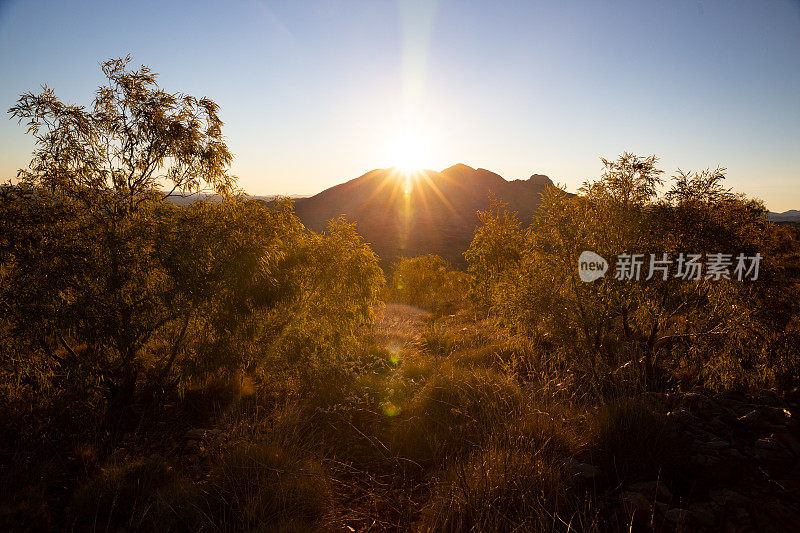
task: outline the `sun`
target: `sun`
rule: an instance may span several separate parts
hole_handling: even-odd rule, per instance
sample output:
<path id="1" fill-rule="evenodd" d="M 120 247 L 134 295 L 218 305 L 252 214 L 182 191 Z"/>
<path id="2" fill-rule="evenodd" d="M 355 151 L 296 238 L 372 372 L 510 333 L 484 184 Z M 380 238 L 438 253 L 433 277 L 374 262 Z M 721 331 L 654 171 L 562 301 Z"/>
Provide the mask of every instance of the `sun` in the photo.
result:
<path id="1" fill-rule="evenodd" d="M 390 144 L 388 152 L 388 159 L 391 164 L 405 174 L 409 174 L 421 171 L 431 166 L 431 161 L 432 155 L 430 142 L 424 135 L 411 132 L 406 132 L 396 137 Z"/>

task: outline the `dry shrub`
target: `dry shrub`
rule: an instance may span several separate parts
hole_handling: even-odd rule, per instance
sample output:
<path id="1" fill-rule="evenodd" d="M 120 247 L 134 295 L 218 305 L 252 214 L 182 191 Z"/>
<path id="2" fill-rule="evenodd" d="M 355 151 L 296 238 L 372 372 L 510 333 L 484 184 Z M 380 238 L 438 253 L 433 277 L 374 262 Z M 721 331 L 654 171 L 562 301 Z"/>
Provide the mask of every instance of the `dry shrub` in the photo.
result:
<path id="1" fill-rule="evenodd" d="M 422 336 L 421 343 L 421 347 L 424 352 L 433 356 L 446 357 L 451 355 L 459 346 L 458 338 L 443 323 L 436 321 L 429 321 Z"/>
<path id="2" fill-rule="evenodd" d="M 218 524 L 215 523 L 210 504 L 212 500 L 202 488 L 187 478 L 175 478 L 158 490 L 154 497 L 154 504 L 147 523 L 143 529 L 148 529 L 152 531 L 183 531 L 190 532 L 213 531 L 218 530 Z"/>
<path id="3" fill-rule="evenodd" d="M 539 531 L 587 529 L 586 511 L 579 512 L 581 503 L 570 490 L 568 478 L 562 463 L 524 446 L 511 448 L 495 445 L 447 468 L 443 475 L 440 484 L 422 510 L 418 531 L 430 532 L 492 531 L 496 532 Z"/>
<path id="4" fill-rule="evenodd" d="M 405 394 L 402 388 L 393 389 L 394 380 L 388 374 L 395 366 L 382 358 L 387 354 L 377 351 L 365 356 L 359 354 L 359 359 L 369 358 L 369 364 L 362 368 L 357 360 L 354 368 L 348 369 L 346 365 L 333 365 L 326 371 L 322 370 L 309 374 L 309 378 L 296 397 L 291 399 L 274 413 L 274 423 L 270 430 L 273 434 L 296 443 L 312 447 L 341 461 L 351 462 L 359 468 L 368 470 L 383 469 L 389 459 L 385 443 L 388 439 L 392 416 L 398 414 L 392 406 L 401 406 Z"/>
<path id="5" fill-rule="evenodd" d="M 256 444 L 242 444 L 231 449 L 221 456 L 213 467 L 210 482 L 216 500 L 213 509 L 219 523 L 237 526 L 249 531 L 258 528 L 289 530 L 313 531 L 321 526 L 329 510 L 331 495 L 328 477 L 320 464 L 306 457 L 300 450 L 288 448 L 276 443 L 267 442 Z"/>
<path id="6" fill-rule="evenodd" d="M 79 530 L 114 530 L 122 528 L 138 530 L 143 529 L 152 530 L 158 520 L 157 505 L 157 496 L 162 488 L 176 481 L 178 477 L 162 456 L 153 456 L 109 466 L 77 490 L 74 496 L 72 505 L 68 513 L 72 518 L 73 527 Z"/>
<path id="7" fill-rule="evenodd" d="M 547 405 L 540 405 L 530 400 L 521 412 L 507 427 L 505 432 L 499 433 L 495 437 L 498 441 L 515 446 L 523 445 L 544 455 L 551 457 L 568 458 L 576 454 L 581 448 L 580 430 L 576 425 L 575 415 L 567 408 L 559 404 Z"/>
<path id="8" fill-rule="evenodd" d="M 442 365 L 438 373 L 430 376 L 425 384 L 414 396 L 404 410 L 394 432 L 392 445 L 397 454 L 425 466 L 444 460 L 453 455 L 461 455 L 486 442 L 497 429 L 503 427 L 520 407 L 523 400 L 519 385 L 509 376 L 487 369 L 471 369 Z"/>
<path id="9" fill-rule="evenodd" d="M 46 531 L 52 527 L 53 513 L 47 498 L 47 480 L 53 476 L 51 464 L 33 464 L 19 454 L 3 457 L 3 463 L 0 467 L 0 531 L 8 531 L 37 530 Z"/>
<path id="10" fill-rule="evenodd" d="M 601 406 L 591 422 L 591 451 L 602 470 L 612 483 L 654 479 L 679 480 L 682 476 L 682 470 L 687 462 L 688 453 L 685 444 L 680 438 L 676 430 L 664 415 L 651 409 L 644 399 L 625 398 Z"/>
<path id="11" fill-rule="evenodd" d="M 475 367 L 492 368 L 501 371 L 513 371 L 518 367 L 520 358 L 515 350 L 501 342 L 494 342 L 479 348 L 466 350 L 453 355 L 454 362 L 460 365 L 471 367 Z"/>
<path id="12" fill-rule="evenodd" d="M 403 258 L 392 267 L 394 272 L 391 279 L 384 292 L 387 301 L 404 303 L 420 307 L 436 313 L 448 313 L 466 305 L 466 288 L 468 284 L 468 279 L 465 273 L 451 269 L 447 261 L 439 256 L 431 254 L 424 256 L 409 258 Z"/>
<path id="13" fill-rule="evenodd" d="M 178 408 L 184 421 L 189 425 L 198 426 L 205 424 L 213 418 L 223 414 L 233 405 L 253 393 L 252 381 L 248 378 L 239 374 L 232 375 L 222 374 L 207 377 L 197 382 L 190 384 L 183 393 L 181 399 L 178 403 Z"/>

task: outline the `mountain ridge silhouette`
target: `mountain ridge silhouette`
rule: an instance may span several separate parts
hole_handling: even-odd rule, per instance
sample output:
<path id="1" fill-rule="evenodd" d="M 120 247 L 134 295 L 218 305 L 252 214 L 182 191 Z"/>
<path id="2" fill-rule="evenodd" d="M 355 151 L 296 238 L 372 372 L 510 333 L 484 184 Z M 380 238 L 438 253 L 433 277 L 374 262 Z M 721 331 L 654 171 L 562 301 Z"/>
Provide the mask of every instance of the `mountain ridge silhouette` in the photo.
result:
<path id="1" fill-rule="evenodd" d="M 479 222 L 477 211 L 487 209 L 490 204 L 490 192 L 508 204 L 510 209 L 517 211 L 523 224 L 529 223 L 540 203 L 542 192 L 554 183 L 544 174 L 534 174 L 526 180 L 509 181 L 489 170 L 458 163 L 441 171 L 425 170 L 408 174 L 394 167 L 371 170 L 358 177 L 326 189 L 315 195 L 294 200 L 295 211 L 305 226 L 315 231 L 324 231 L 329 220 L 342 216 L 350 222 L 355 222 L 358 231 L 376 252 L 385 266 L 404 256 L 410 257 L 432 253 L 439 254 L 456 266 L 464 265 L 463 253 L 468 248 Z"/>

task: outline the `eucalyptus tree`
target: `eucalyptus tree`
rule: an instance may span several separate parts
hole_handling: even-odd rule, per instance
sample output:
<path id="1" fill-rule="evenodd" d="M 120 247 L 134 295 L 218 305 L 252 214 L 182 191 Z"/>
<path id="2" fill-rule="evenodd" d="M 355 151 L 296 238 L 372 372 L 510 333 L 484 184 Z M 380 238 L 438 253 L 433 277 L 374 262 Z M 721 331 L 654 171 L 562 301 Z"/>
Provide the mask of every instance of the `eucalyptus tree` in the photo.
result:
<path id="1" fill-rule="evenodd" d="M 213 100 L 163 90 L 149 67 L 129 68 L 130 57 L 105 61 L 101 67 L 105 79 L 88 107 L 63 103 L 46 84 L 39 92 L 25 92 L 9 111 L 11 118 L 26 125 L 36 144 L 29 167 L 18 172 L 16 185 L 3 187 L 2 219 L 5 230 L 0 240 L 2 288 L 0 292 L 5 328 L 51 363 L 55 376 L 78 376 L 86 384 L 96 383 L 105 389 L 113 405 L 129 405 L 143 373 L 159 363 L 155 350 L 145 356 L 146 346 L 168 345 L 163 361 L 172 361 L 183 345 L 187 325 L 210 294 L 202 294 L 180 282 L 163 259 L 168 243 L 162 226 L 171 224 L 175 207 L 164 199 L 172 193 L 192 193 L 208 188 L 225 197 L 234 191 L 235 179 L 228 171 L 232 158 L 223 136 L 218 106 Z"/>
<path id="2" fill-rule="evenodd" d="M 642 158 L 626 152 L 616 160 L 603 160 L 604 172 L 598 179 L 587 182 L 575 196 L 549 187 L 530 228 L 510 230 L 496 222 L 514 215 L 496 215 L 479 228 L 467 258 L 477 287 L 488 287 L 492 312 L 517 338 L 550 347 L 561 363 L 584 369 L 596 379 L 628 362 L 649 382 L 660 361 L 669 360 L 669 366 L 718 386 L 797 375 L 798 367 L 789 345 L 797 338 L 797 284 L 782 278 L 774 231 L 762 203 L 731 192 L 723 186 L 724 169 L 687 173 L 679 171 L 666 191 L 655 156 Z M 603 277 L 590 282 L 580 280 L 577 260 L 584 251 L 594 252 L 612 265 Z M 519 242 L 517 258 L 491 273 L 482 267 L 484 256 L 494 257 L 492 242 Z M 738 280 L 736 257 L 760 258 L 760 278 Z M 697 271 L 698 276 L 688 276 L 684 259 L 692 254 L 706 267 L 718 259 L 727 269 Z"/>

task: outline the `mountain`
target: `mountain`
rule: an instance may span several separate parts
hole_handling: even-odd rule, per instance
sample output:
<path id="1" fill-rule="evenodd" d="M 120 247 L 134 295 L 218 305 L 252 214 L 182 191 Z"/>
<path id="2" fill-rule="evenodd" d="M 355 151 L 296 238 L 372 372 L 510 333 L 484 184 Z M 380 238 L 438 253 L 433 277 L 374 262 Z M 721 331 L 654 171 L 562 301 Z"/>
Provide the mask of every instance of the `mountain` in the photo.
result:
<path id="1" fill-rule="evenodd" d="M 800 210 L 789 210 L 782 213 L 770 212 L 768 216 L 770 220 L 777 223 L 781 223 L 800 224 Z"/>
<path id="2" fill-rule="evenodd" d="M 325 190 L 314 196 L 295 200 L 295 211 L 306 226 L 315 231 L 323 230 L 330 219 L 343 215 L 347 220 L 356 222 L 358 231 L 373 248 L 386 266 L 403 255 L 408 257 L 433 253 L 441 255 L 454 264 L 460 265 L 464 263 L 463 253 L 469 246 L 479 221 L 476 212 L 488 208 L 490 191 L 509 204 L 511 209 L 518 212 L 523 223 L 528 223 L 541 200 L 541 193 L 553 182 L 546 176 L 536 173 L 526 180 L 507 181 L 497 174 L 482 168 L 476 169 L 463 164 L 458 164 L 439 172 L 428 170 L 422 171 L 409 178 L 402 172 L 394 168 L 373 170 L 359 177 Z"/>
<path id="3" fill-rule="evenodd" d="M 211 203 L 215 203 L 219 202 L 221 198 L 217 194 L 201 192 L 187 195 L 173 194 L 167 198 L 175 204 L 181 206 L 187 206 L 199 201 L 206 201 Z M 270 202 L 280 197 L 285 197 L 281 195 L 257 196 L 248 196 L 252 199 Z M 294 199 L 307 197 L 302 195 L 290 195 L 289 197 Z"/>

